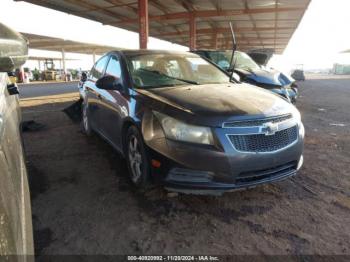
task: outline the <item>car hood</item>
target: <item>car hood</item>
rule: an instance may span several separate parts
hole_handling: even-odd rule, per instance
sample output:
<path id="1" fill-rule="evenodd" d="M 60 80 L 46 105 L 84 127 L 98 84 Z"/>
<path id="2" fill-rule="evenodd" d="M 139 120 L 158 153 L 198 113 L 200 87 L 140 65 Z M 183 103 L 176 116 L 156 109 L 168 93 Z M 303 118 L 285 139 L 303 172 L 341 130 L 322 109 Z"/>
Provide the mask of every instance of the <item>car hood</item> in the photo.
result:
<path id="1" fill-rule="evenodd" d="M 142 95 L 147 97 L 147 106 L 153 107 L 153 110 L 159 110 L 173 117 L 197 124 L 212 126 L 221 126 L 223 121 L 228 121 L 244 119 L 250 119 L 280 115 L 292 112 L 292 107 L 287 101 L 272 93 L 263 89 L 246 84 L 227 84 L 218 84 L 198 85 L 158 88 L 147 90 L 138 90 Z"/>
<path id="2" fill-rule="evenodd" d="M 272 88 L 280 87 L 284 87 L 288 86 L 293 82 L 292 78 L 276 70 L 264 68 L 251 69 L 247 70 L 243 69 L 236 68 L 238 69 L 235 69 L 239 74 L 244 75 L 246 79 L 247 79 L 258 84 L 262 84 L 266 89 L 269 85 Z"/>

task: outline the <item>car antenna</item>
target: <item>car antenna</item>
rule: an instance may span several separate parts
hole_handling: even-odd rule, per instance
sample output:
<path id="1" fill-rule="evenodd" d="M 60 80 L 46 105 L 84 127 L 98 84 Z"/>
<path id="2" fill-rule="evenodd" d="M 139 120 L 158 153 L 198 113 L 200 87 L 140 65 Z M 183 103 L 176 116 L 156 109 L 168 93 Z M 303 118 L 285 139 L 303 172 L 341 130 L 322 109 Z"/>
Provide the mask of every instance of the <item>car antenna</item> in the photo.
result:
<path id="1" fill-rule="evenodd" d="M 230 21 L 229 23 L 231 31 L 233 47 L 232 52 L 230 63 L 230 69 L 232 69 L 232 71 L 230 77 L 230 82 L 232 81 L 234 70 L 234 66 L 233 62 L 234 58 L 234 54 L 237 48 L 237 45 L 235 36 L 232 24 Z"/>

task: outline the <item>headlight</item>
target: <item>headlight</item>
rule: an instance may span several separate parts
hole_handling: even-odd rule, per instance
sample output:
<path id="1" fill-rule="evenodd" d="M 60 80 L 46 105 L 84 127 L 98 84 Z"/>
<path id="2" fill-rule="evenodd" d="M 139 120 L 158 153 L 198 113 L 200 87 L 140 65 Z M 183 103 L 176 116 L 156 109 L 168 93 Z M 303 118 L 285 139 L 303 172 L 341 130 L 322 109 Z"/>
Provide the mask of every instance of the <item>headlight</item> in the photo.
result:
<path id="1" fill-rule="evenodd" d="M 160 122 L 163 129 L 166 137 L 170 139 L 194 143 L 205 144 L 213 144 L 213 138 L 212 133 L 210 128 L 198 126 L 190 125 L 171 117 L 161 113 L 157 112 L 153 112 Z"/>

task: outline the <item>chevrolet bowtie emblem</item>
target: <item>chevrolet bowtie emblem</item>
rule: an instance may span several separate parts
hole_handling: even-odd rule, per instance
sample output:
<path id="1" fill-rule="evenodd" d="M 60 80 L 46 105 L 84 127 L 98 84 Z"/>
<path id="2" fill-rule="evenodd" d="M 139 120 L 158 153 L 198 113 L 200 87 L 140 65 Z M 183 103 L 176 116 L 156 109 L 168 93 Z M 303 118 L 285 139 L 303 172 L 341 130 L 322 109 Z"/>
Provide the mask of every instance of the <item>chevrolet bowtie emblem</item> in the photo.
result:
<path id="1" fill-rule="evenodd" d="M 278 124 L 275 124 L 271 122 L 267 122 L 269 123 L 264 123 L 260 128 L 260 132 L 266 135 L 267 136 L 274 135 L 278 130 Z"/>

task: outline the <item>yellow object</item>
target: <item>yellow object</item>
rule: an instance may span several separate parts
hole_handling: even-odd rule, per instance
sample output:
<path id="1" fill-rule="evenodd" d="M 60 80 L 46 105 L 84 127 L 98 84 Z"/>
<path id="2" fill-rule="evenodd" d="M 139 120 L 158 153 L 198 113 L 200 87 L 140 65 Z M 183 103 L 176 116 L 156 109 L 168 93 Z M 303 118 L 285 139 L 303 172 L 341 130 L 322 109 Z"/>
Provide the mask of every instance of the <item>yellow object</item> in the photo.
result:
<path id="1" fill-rule="evenodd" d="M 18 80 L 16 76 L 9 76 L 9 79 L 12 84 L 13 84 L 17 83 L 17 79 Z"/>

